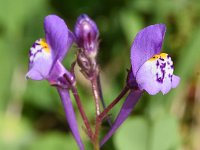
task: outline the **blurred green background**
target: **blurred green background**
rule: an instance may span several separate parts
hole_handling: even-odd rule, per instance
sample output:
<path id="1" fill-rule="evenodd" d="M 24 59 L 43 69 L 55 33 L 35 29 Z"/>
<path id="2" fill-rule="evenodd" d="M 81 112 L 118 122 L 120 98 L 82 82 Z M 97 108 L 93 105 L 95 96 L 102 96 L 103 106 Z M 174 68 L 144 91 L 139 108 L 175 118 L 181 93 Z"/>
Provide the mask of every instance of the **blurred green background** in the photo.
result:
<path id="1" fill-rule="evenodd" d="M 53 150 L 57 149 L 62 150 L 76 150 L 77 147 L 68 128 L 58 94 L 54 88 L 50 87 L 46 81 L 42 81 L 38 82 L 24 79 L 28 68 L 28 51 L 33 42 L 39 38 L 44 37 L 43 26 L 43 20 L 46 15 L 51 14 L 57 14 L 65 20 L 69 28 L 72 30 L 77 17 L 82 13 L 86 13 L 95 20 L 99 28 L 101 41 L 98 59 L 101 69 L 102 84 L 105 98 L 107 104 L 111 102 L 118 94 L 125 84 L 125 79 L 127 74 L 126 69 L 130 68 L 130 50 L 131 44 L 137 32 L 141 29 L 151 24 L 162 23 L 166 24 L 167 30 L 163 50 L 171 55 L 175 65 L 175 74 L 181 76 L 181 82 L 178 88 L 172 90 L 166 95 L 159 94 L 155 96 L 144 95 L 129 118 L 109 141 L 103 146 L 102 150 L 200 150 L 200 0 L 87 0 L 6 0 L 0 0 L 0 65 L 1 69 L 0 74 L 0 150 Z M 77 74 L 78 86 L 84 106 L 91 123 L 94 123 L 94 107 L 89 84 L 79 72 L 77 67 Z M 75 45 L 73 47 L 64 61 L 65 66 L 69 68 L 73 60 L 75 60 Z M 81 133 L 87 150 L 92 150 L 91 145 L 82 129 L 83 123 L 79 115 L 77 115 L 80 126 Z M 113 120 L 118 111 L 121 104 L 118 104 L 111 114 Z M 108 128 L 105 124 L 102 129 L 103 134 L 109 129 Z M 74 105 L 77 113 L 78 114 L 76 105 Z"/>

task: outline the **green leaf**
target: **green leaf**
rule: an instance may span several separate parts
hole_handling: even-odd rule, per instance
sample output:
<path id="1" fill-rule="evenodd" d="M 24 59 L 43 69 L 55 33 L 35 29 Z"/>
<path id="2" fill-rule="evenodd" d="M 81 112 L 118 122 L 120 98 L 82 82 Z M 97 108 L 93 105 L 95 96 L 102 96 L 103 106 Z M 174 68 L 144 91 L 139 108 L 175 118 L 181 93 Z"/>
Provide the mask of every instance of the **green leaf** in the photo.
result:
<path id="1" fill-rule="evenodd" d="M 28 149 L 29 150 L 74 150 L 78 149 L 78 147 L 75 142 L 72 136 L 67 136 L 64 134 L 56 133 L 57 132 L 53 133 L 49 133 L 45 135 L 40 137 L 35 141 L 31 145 Z"/>
<path id="2" fill-rule="evenodd" d="M 125 122 L 119 129 L 116 133 L 114 138 L 114 142 L 117 148 L 117 150 L 147 150 L 148 134 L 149 130 L 148 123 L 144 118 L 140 117 L 136 117 L 126 120 Z"/>
<path id="3" fill-rule="evenodd" d="M 150 139 L 151 141 L 151 150 L 175 150 L 179 144 L 180 138 L 178 131 L 178 123 L 176 119 L 173 117 L 168 115 L 166 116 L 161 118 L 155 121 L 153 125 L 152 131 L 152 135 Z"/>

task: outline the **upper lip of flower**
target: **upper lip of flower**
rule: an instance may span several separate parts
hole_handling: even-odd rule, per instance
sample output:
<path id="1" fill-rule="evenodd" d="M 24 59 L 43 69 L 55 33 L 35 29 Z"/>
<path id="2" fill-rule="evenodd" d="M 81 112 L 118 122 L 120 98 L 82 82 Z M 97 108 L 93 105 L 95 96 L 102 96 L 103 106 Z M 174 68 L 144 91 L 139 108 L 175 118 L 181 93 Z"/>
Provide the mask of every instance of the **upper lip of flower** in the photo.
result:
<path id="1" fill-rule="evenodd" d="M 55 15 L 47 15 L 49 16 L 45 17 L 44 22 L 45 37 L 47 44 L 49 44 L 52 50 L 52 54 L 54 57 L 54 59 L 59 59 L 61 62 L 68 51 L 74 40 L 73 34 L 68 28 L 63 19 L 62 19 Z"/>
<path id="2" fill-rule="evenodd" d="M 135 38 L 131 48 L 131 61 L 133 77 L 135 78 L 139 88 L 142 90 L 146 90 L 149 94 L 153 95 L 159 92 L 160 91 L 164 94 L 166 94 L 171 88 L 175 88 L 179 83 L 180 79 L 178 76 L 173 75 L 173 70 L 174 70 L 172 61 L 168 54 L 162 53 L 160 54 L 166 30 L 166 28 L 164 24 L 155 24 L 157 25 L 152 25 L 145 28 L 138 33 Z"/>
<path id="3" fill-rule="evenodd" d="M 163 24 L 155 24 L 157 25 L 152 25 L 145 28 L 138 33 L 135 38 L 132 45 L 131 50 L 131 60 L 132 68 L 134 76 L 135 76 L 139 68 L 149 59 L 156 54 L 159 54 L 161 50 L 165 34 L 166 30 L 166 26 Z"/>

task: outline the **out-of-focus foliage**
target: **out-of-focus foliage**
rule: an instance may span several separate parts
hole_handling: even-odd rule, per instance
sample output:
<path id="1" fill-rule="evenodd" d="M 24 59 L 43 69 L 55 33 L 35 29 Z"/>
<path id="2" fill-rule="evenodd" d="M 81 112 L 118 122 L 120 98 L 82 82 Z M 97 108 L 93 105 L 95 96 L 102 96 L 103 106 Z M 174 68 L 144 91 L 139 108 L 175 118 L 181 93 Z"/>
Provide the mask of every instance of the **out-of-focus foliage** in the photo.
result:
<path id="1" fill-rule="evenodd" d="M 34 41 L 44 36 L 43 29 L 43 17 L 52 13 L 56 14 L 65 19 L 68 26 L 72 30 L 77 17 L 82 13 L 86 13 L 95 20 L 99 28 L 101 40 L 98 61 L 101 67 L 102 84 L 105 98 L 107 104 L 111 102 L 117 95 L 123 87 L 126 78 L 127 70 L 130 66 L 130 49 L 132 41 L 139 30 L 149 25 L 159 23 L 166 23 L 167 29 L 163 50 L 171 55 L 174 61 L 175 69 L 175 73 L 181 77 L 181 82 L 178 88 L 173 90 L 168 94 L 164 96 L 161 94 L 154 96 L 144 95 L 129 118 L 109 141 L 101 149 L 106 150 L 176 150 L 180 149 L 187 150 L 200 150 L 200 144 L 200 59 L 200 4 L 199 0 L 100 0 L 75 0 L 71 1 L 63 0 L 0 0 L 0 65 L 1 69 L 0 76 L 0 149 L 5 150 L 38 150 L 46 149 L 75 150 L 77 147 L 72 137 L 65 119 L 62 106 L 56 90 L 46 82 L 26 81 L 25 74 L 28 68 L 28 50 Z M 79 72 L 77 67 L 78 86 L 84 106 L 91 123 L 94 115 L 94 107 L 88 82 L 84 78 Z M 69 68 L 71 63 L 75 60 L 75 45 L 64 61 L 66 67 Z M 86 149 L 90 150 L 91 146 L 84 132 L 81 128 L 83 124 L 79 115 L 77 115 L 80 126 L 81 134 L 86 144 Z M 116 116 L 121 104 L 120 102 L 113 110 L 111 116 L 112 120 Z M 108 127 L 104 126 L 102 130 L 104 134 Z"/>
<path id="2" fill-rule="evenodd" d="M 115 137 L 114 140 L 116 146 L 119 150 L 123 149 L 130 150 L 148 150 L 146 149 L 155 150 L 162 150 L 177 149 L 179 145 L 179 135 L 177 127 L 177 121 L 171 116 L 167 116 L 167 115 L 153 122 L 149 122 L 146 118 L 142 117 L 134 117 L 130 119 L 127 120 L 123 125 L 121 129 L 117 132 Z M 130 130 L 131 132 L 133 134 L 130 134 Z M 126 135 L 126 138 L 123 136 Z"/>

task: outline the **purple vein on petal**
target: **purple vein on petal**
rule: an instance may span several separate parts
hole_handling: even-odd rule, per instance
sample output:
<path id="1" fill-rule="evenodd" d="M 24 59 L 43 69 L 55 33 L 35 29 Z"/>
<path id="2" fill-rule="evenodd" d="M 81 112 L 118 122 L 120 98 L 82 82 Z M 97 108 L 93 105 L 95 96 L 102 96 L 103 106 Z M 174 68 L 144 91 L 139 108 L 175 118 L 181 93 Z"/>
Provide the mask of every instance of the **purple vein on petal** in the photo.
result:
<path id="1" fill-rule="evenodd" d="M 122 106 L 120 111 L 114 123 L 113 124 L 113 125 L 109 131 L 106 135 L 101 141 L 101 146 L 105 144 L 107 141 L 121 125 L 127 118 L 134 108 L 135 104 L 137 103 L 143 92 L 144 91 L 138 90 L 134 91 L 132 91 L 130 92 Z"/>
<path id="2" fill-rule="evenodd" d="M 78 128 L 78 125 L 76 119 L 75 114 L 72 103 L 70 98 L 69 91 L 67 89 L 57 88 L 58 91 L 61 98 L 65 113 L 67 121 L 68 121 L 69 126 L 76 141 L 78 145 L 80 150 L 84 150 L 84 146 L 82 142 Z"/>

